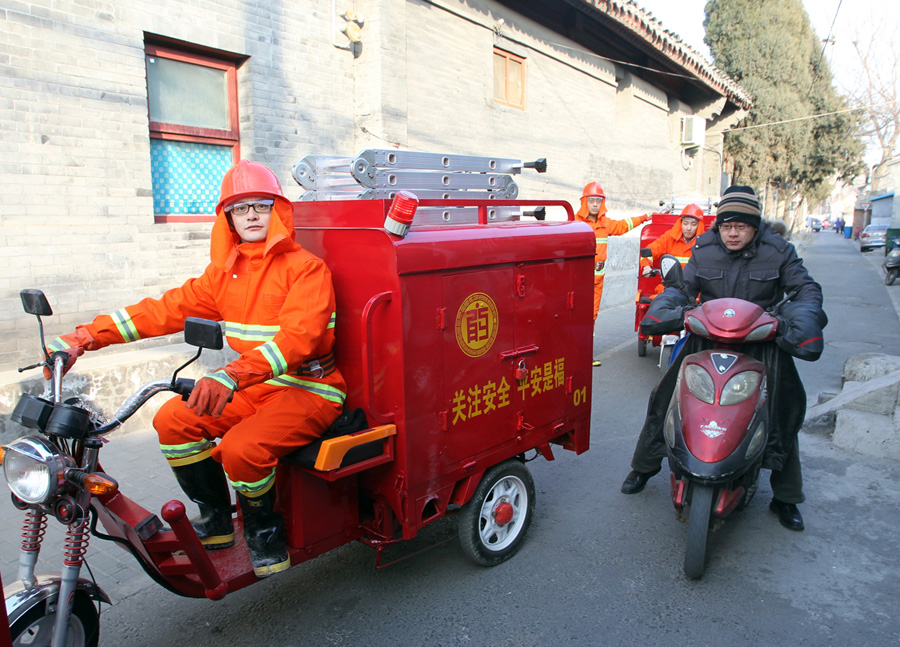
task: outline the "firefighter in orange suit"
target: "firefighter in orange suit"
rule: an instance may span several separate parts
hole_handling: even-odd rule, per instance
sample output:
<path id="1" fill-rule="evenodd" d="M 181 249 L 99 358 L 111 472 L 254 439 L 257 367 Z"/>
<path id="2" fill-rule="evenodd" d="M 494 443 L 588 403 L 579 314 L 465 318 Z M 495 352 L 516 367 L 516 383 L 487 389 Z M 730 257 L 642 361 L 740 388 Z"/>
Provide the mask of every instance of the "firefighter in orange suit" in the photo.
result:
<path id="1" fill-rule="evenodd" d="M 669 230 L 647 246 L 652 251 L 652 258 L 641 258 L 641 272 L 643 276 L 650 273 L 653 259 L 658 259 L 665 254 L 675 256 L 683 267 L 688 261 L 697 238 L 700 234 L 704 233 L 703 212 L 697 204 L 689 204 L 682 211 L 680 216 Z M 664 286 L 660 285 L 657 292 L 662 292 Z"/>
<path id="2" fill-rule="evenodd" d="M 645 215 L 618 220 L 607 218 L 606 196 L 602 187 L 598 182 L 590 182 L 584 187 L 580 208 L 576 215 L 577 219 L 586 222 L 593 228 L 596 240 L 594 275 L 594 289 L 593 318 L 595 322 L 598 315 L 606 269 L 607 249 L 607 241 L 609 236 L 615 236 L 624 234 L 650 219 L 649 215 Z"/>
<path id="3" fill-rule="evenodd" d="M 294 240 L 292 207 L 273 172 L 263 165 L 241 160 L 225 174 L 211 236 L 211 262 L 202 275 L 164 293 L 160 299 L 146 299 L 108 315 L 103 315 L 52 342 L 48 349 L 68 351 L 67 369 L 84 350 L 182 331 L 186 316 L 223 320 L 227 342 L 240 356 L 229 364 L 198 380 L 186 404 L 178 396 L 164 403 L 154 420 L 162 451 L 186 495 L 199 506 L 200 515 L 191 521 L 202 543 L 209 549 L 230 547 L 234 542 L 229 483 L 236 490 L 243 517 L 245 537 L 256 576 L 265 577 L 290 567 L 283 519 L 275 507 L 275 470 L 280 457 L 320 437 L 339 415 L 347 388 L 333 361 L 335 299 L 330 273 L 322 260 L 306 251 Z"/>

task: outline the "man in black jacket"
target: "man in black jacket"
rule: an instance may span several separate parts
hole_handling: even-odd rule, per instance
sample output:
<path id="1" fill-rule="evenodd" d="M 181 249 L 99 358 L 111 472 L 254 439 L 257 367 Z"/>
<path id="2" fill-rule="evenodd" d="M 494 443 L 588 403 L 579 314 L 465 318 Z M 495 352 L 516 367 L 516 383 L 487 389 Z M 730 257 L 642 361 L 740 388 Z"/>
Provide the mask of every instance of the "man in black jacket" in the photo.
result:
<path id="1" fill-rule="evenodd" d="M 750 186 L 733 186 L 727 189 L 717 207 L 716 226 L 697 240 L 693 255 L 683 271 L 688 293 L 699 294 L 701 302 L 726 297 L 745 299 L 767 309 L 781 301 L 786 294 L 794 293 L 792 300 L 782 306 L 776 343 L 750 345 L 747 352 L 767 365 L 769 371 L 768 390 L 770 413 L 770 435 L 763 466 L 772 470 L 771 483 L 774 496 L 770 506 L 784 526 L 793 530 L 803 530 L 804 526 L 797 504 L 804 501 L 797 436 L 805 414 L 806 396 L 791 355 L 810 361 L 818 359 L 824 347 L 822 330 L 827 322 L 822 306 L 822 290 L 806 270 L 794 247 L 762 222 L 758 198 Z M 632 469 L 621 487 L 622 493 L 633 494 L 643 490 L 648 480 L 660 471 L 661 462 L 666 453 L 662 427 L 683 357 L 710 344 L 706 340 L 692 336 L 651 394 L 647 416 L 632 459 Z M 646 332 L 656 334 L 682 328 L 684 309 L 696 305 L 678 288 L 667 288 L 655 301 L 642 325 Z"/>

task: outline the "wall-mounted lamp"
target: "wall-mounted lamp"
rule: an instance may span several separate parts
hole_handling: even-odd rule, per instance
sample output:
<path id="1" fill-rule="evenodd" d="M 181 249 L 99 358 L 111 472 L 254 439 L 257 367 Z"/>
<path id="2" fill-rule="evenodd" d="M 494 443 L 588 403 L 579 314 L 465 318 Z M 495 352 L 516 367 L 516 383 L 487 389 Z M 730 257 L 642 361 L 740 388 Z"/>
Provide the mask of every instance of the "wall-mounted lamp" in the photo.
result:
<path id="1" fill-rule="evenodd" d="M 336 0 L 332 0 L 332 27 L 334 36 L 333 41 L 333 45 L 338 48 L 350 50 L 354 52 L 354 57 L 358 56 L 359 49 L 356 46 L 361 43 L 362 35 L 362 29 L 365 21 L 364 16 L 348 9 L 339 16 L 347 23 L 340 29 L 340 33 L 344 34 L 349 42 L 345 44 L 337 42 L 337 21 Z"/>

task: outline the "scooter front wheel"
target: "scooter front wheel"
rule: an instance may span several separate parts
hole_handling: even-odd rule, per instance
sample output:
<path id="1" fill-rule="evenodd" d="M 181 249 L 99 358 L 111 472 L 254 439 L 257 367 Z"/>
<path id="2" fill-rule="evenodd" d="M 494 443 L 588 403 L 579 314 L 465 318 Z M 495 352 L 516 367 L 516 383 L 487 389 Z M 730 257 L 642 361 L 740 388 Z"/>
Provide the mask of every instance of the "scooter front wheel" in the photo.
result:
<path id="1" fill-rule="evenodd" d="M 887 271 L 887 273 L 884 282 L 885 285 L 889 286 L 893 284 L 896 279 L 898 275 L 898 269 L 891 269 Z"/>
<path id="2" fill-rule="evenodd" d="M 684 562 L 684 571 L 687 577 L 694 579 L 699 579 L 704 575 L 706 562 L 706 554 L 712 509 L 714 501 L 715 488 L 710 486 L 694 484 L 690 502 L 685 555 Z"/>

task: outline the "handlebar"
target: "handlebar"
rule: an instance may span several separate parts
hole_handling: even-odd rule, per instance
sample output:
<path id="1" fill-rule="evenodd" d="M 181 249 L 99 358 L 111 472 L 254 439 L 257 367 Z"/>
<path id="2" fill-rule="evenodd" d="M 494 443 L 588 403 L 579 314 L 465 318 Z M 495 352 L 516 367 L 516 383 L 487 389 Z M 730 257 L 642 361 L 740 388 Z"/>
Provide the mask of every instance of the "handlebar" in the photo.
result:
<path id="1" fill-rule="evenodd" d="M 172 391 L 182 396 L 183 399 L 187 398 L 194 386 L 194 379 L 180 378 L 174 381 L 166 379 L 156 380 L 146 384 L 128 398 L 116 413 L 111 420 L 96 428 L 90 435 L 95 436 L 100 436 L 111 432 L 120 426 L 148 401 L 152 397 L 158 393 L 166 391 Z"/>

